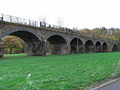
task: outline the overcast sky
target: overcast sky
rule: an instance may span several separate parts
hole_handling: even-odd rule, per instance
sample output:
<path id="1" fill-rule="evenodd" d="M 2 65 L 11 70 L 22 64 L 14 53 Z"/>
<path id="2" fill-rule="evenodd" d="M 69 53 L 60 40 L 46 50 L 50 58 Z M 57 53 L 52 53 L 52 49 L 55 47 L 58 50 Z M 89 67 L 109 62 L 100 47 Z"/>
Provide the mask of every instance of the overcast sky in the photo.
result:
<path id="1" fill-rule="evenodd" d="M 0 13 L 2 13 L 10 15 L 17 16 L 25 18 L 39 21 L 39 18 L 44 18 L 48 19 L 46 21 L 51 24 L 57 24 L 57 19 L 60 18 L 61 18 L 64 23 L 64 26 L 71 27 L 69 28 L 76 27 L 80 29 L 85 28 L 93 29 L 92 28 L 100 27 L 105 26 L 103 27 L 109 28 L 113 27 L 120 28 L 120 0 L 1 0 L 0 3 Z"/>

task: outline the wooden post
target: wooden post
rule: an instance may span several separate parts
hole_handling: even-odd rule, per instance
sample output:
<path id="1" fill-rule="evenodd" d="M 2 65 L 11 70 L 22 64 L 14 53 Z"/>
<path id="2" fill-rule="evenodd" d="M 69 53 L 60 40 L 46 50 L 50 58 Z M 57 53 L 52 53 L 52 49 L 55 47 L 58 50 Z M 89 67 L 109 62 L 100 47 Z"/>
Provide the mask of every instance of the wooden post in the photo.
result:
<path id="1" fill-rule="evenodd" d="M 12 16 L 10 16 L 10 22 L 12 22 Z"/>

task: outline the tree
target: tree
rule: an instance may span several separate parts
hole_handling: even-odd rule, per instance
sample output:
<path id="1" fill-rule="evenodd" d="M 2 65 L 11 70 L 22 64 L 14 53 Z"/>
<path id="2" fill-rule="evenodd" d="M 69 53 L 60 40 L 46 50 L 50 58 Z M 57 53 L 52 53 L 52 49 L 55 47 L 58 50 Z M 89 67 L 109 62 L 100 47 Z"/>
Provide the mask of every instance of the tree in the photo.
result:
<path id="1" fill-rule="evenodd" d="M 99 37 L 99 30 L 97 29 L 93 29 L 92 31 L 91 29 L 91 34 L 96 37 Z"/>
<path id="2" fill-rule="evenodd" d="M 60 16 L 57 20 L 57 24 L 59 27 L 63 27 L 64 23 L 64 22 Z"/>
<path id="3" fill-rule="evenodd" d="M 44 17 L 40 18 L 39 17 L 40 24 L 41 26 L 45 26 L 46 28 L 46 18 Z"/>
<path id="4" fill-rule="evenodd" d="M 11 54 L 14 53 L 20 53 L 23 48 L 22 44 L 20 43 L 20 39 L 14 36 L 6 36 L 3 41 L 4 48 L 4 52 L 7 53 Z"/>
<path id="5" fill-rule="evenodd" d="M 86 28 L 83 29 L 79 31 L 83 34 L 81 35 L 90 35 L 90 30 Z"/>
<path id="6" fill-rule="evenodd" d="M 51 45 L 47 40 L 46 42 L 46 52 L 50 54 L 51 52 Z"/>

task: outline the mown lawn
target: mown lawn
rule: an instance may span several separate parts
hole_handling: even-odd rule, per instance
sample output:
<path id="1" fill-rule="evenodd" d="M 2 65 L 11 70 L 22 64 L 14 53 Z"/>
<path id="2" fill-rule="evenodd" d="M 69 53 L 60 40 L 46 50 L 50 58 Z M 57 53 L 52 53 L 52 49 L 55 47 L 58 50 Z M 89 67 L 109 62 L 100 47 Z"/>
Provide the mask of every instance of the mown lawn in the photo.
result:
<path id="1" fill-rule="evenodd" d="M 24 54 L 5 55 L 5 58 L 1 59 L 0 62 L 0 89 L 5 90 L 16 90 L 20 89 L 25 90 L 33 90 L 38 89 L 38 90 L 42 88 L 44 90 L 43 88 L 47 89 L 48 90 L 57 90 L 62 89 L 60 90 L 71 88 L 84 88 L 94 83 L 104 79 L 113 77 L 116 73 L 117 72 L 119 72 L 120 64 L 120 62 L 118 65 L 118 63 L 120 59 L 120 52 L 115 52 L 117 53 L 105 53 L 85 54 L 80 54 L 74 55 L 76 54 L 68 55 L 58 55 L 38 56 L 33 56 L 29 57 Z"/>

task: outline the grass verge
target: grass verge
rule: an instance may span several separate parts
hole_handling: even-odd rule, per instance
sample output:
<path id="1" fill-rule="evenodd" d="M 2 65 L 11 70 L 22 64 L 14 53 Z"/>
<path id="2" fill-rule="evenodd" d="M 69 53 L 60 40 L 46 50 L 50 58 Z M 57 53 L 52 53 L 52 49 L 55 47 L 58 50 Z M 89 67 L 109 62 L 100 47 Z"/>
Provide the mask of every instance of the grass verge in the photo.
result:
<path id="1" fill-rule="evenodd" d="M 33 89 L 33 90 L 36 89 L 45 88 L 53 90 L 59 89 L 78 88 L 84 88 L 96 82 L 98 82 L 102 80 L 107 78 L 111 78 L 115 75 L 119 73 L 119 69 L 120 65 L 119 66 L 120 57 L 120 53 L 118 52 L 114 53 L 101 53 L 87 54 L 83 54 L 61 55 L 57 55 L 37 56 L 33 56 L 29 57 L 24 54 L 4 55 L 6 56 L 4 58 L 0 60 L 0 89 L 8 90 L 24 89 L 28 89 L 26 90 Z"/>

